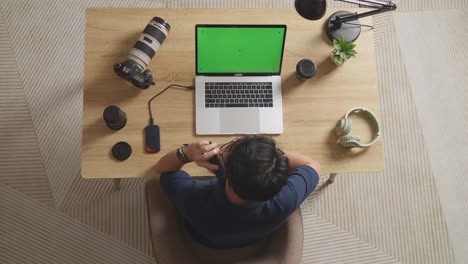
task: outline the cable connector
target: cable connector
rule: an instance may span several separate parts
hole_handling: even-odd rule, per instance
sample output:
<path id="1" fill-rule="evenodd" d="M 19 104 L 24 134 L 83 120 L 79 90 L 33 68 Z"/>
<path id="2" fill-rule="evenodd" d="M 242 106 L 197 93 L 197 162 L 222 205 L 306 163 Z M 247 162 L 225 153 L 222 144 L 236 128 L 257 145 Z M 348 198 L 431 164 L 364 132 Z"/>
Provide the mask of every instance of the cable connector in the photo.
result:
<path id="1" fill-rule="evenodd" d="M 160 92 L 151 98 L 148 102 L 148 109 L 150 117 L 149 121 L 149 125 L 154 125 L 153 115 L 152 114 L 151 107 L 151 103 L 153 99 L 154 99 L 163 93 L 167 90 L 172 87 L 179 87 L 188 89 L 193 90 L 195 89 L 195 86 L 186 86 L 175 84 L 171 84 L 165 88 Z"/>

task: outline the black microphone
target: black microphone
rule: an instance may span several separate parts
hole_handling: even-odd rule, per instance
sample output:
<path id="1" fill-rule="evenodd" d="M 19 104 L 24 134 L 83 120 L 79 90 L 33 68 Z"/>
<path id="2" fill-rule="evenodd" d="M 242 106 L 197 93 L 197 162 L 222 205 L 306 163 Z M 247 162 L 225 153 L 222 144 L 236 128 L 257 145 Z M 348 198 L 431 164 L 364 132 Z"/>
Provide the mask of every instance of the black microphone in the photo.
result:
<path id="1" fill-rule="evenodd" d="M 155 125 L 149 125 L 145 127 L 145 150 L 149 153 L 158 153 L 160 150 L 160 131 L 159 126 Z"/>
<path id="2" fill-rule="evenodd" d="M 298 13 L 304 18 L 310 20 L 318 20 L 324 16 L 326 12 L 326 0 L 295 0 L 295 8 Z"/>

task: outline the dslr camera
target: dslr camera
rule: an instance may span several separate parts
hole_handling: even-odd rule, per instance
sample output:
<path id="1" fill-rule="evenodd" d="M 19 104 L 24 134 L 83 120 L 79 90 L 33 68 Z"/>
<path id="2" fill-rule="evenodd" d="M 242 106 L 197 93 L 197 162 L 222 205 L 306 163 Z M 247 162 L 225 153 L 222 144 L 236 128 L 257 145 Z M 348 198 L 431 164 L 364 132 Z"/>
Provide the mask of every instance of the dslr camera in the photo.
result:
<path id="1" fill-rule="evenodd" d="M 148 24 L 133 47 L 130 51 L 127 60 L 119 63 L 114 64 L 114 70 L 116 74 L 127 80 L 140 89 L 145 89 L 152 85 L 154 85 L 153 76 L 150 70 L 146 69 L 148 66 L 151 60 L 168 35 L 170 29 L 170 25 L 160 17 L 154 17 Z"/>

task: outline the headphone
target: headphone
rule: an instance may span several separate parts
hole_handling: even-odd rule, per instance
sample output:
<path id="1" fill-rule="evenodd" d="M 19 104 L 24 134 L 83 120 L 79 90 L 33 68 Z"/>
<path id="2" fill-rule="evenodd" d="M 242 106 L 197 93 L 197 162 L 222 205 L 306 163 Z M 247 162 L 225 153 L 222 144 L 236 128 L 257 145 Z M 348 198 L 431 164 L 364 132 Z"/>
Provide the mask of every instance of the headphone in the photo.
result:
<path id="1" fill-rule="evenodd" d="M 377 140 L 380 135 L 380 127 L 376 117 L 368 110 L 365 108 L 356 107 L 358 108 L 353 108 L 348 111 L 343 118 L 338 121 L 335 128 L 335 132 L 339 139 L 338 144 L 345 148 L 367 148 L 374 144 Z M 348 135 L 352 127 L 352 120 L 348 118 L 350 114 L 354 113 L 358 113 L 360 112 L 364 113 L 370 120 L 372 124 L 376 130 L 376 134 L 371 142 L 366 144 L 360 143 L 360 139 L 358 136 Z"/>

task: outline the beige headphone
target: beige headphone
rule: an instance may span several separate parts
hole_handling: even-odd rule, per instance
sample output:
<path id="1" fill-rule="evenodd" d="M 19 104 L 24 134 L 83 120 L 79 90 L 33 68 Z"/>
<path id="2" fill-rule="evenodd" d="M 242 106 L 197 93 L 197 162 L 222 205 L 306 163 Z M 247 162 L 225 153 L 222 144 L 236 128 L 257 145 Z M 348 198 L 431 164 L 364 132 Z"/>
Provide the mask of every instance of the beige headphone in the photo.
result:
<path id="1" fill-rule="evenodd" d="M 338 121 L 335 128 L 335 132 L 339 139 L 338 144 L 345 148 L 367 148 L 374 144 L 377 140 L 380 135 L 380 129 L 379 124 L 375 116 L 368 110 L 365 108 L 356 107 L 358 108 L 353 108 L 348 111 L 343 118 Z M 348 118 L 350 114 L 354 113 L 358 113 L 361 112 L 367 115 L 371 121 L 372 125 L 376 128 L 376 133 L 373 139 L 370 143 L 364 144 L 360 143 L 360 139 L 358 136 L 348 135 L 352 127 L 352 120 Z"/>

